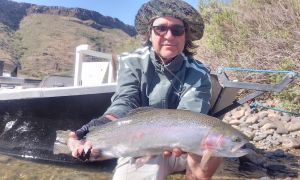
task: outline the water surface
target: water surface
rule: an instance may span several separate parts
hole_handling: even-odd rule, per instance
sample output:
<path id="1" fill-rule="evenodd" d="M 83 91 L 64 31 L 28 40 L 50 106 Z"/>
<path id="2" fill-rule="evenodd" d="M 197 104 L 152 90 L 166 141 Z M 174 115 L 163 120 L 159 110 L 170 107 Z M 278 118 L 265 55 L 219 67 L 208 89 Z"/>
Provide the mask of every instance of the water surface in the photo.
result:
<path id="1" fill-rule="evenodd" d="M 64 180 L 104 180 L 112 178 L 112 172 L 115 165 L 115 160 L 106 161 L 102 163 L 90 164 L 85 164 L 53 163 L 44 161 L 40 161 L 32 160 L 16 157 L 4 155 L 0 155 L 0 169 L 1 179 L 19 179 L 26 180 L 39 179 Z M 235 159 L 226 159 L 221 167 L 216 174 L 213 179 L 226 179 L 230 180 L 253 179 L 267 178 L 272 179 L 299 179 L 296 177 L 289 177 L 288 174 L 274 174 L 272 177 L 264 168 L 260 168 L 247 164 L 240 166 L 239 162 Z M 168 177 L 168 180 L 175 180 L 184 179 L 184 175 L 176 174 Z M 297 155 L 295 154 L 298 160 L 298 162 L 294 162 L 295 167 L 293 168 L 299 173 L 299 151 L 297 151 Z M 283 163 L 287 164 L 291 164 L 293 162 L 284 162 L 287 160 L 282 159 Z"/>

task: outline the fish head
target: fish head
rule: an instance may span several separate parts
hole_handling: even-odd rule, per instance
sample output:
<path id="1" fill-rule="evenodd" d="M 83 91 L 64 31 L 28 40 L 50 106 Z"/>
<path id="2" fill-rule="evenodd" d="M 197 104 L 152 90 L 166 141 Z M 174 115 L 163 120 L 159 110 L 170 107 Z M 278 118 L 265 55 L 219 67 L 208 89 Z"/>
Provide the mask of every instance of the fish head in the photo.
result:
<path id="1" fill-rule="evenodd" d="M 239 131 L 229 126 L 225 128 L 218 128 L 206 138 L 206 142 L 210 142 L 205 144 L 211 144 L 212 150 L 218 155 L 216 156 L 229 157 L 240 157 L 245 155 L 248 154 L 248 150 L 243 148 L 244 145 L 249 142 L 248 137 Z"/>
<path id="2" fill-rule="evenodd" d="M 233 135 L 229 136 L 224 136 L 222 142 L 220 142 L 218 150 L 219 151 L 218 153 L 225 157 L 240 157 L 245 155 L 248 154 L 248 150 L 243 148 L 244 145 L 249 142 L 249 141 L 242 136 L 236 135 Z"/>

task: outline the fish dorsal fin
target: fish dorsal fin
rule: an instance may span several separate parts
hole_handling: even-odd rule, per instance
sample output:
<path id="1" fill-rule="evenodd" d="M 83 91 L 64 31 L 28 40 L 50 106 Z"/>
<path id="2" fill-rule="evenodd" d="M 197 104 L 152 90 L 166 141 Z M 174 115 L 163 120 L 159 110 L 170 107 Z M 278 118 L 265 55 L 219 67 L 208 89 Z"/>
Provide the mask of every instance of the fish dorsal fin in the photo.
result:
<path id="1" fill-rule="evenodd" d="M 152 111 L 158 108 L 148 107 L 150 106 L 146 107 L 141 107 L 134 109 L 130 111 L 129 112 L 127 115 L 127 116 L 131 116 L 136 115 L 142 113 L 149 112 L 147 111 Z"/>

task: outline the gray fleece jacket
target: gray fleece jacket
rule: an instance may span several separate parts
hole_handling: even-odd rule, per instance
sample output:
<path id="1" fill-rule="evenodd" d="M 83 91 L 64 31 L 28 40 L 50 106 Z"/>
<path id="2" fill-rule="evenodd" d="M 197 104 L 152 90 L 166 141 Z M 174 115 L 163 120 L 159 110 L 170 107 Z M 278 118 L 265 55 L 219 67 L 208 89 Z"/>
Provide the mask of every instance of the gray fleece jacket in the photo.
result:
<path id="1" fill-rule="evenodd" d="M 106 114 L 111 114 L 119 118 L 124 117 L 129 111 L 138 107 L 150 106 L 158 108 L 179 109 L 184 109 L 196 112 L 206 113 L 210 110 L 211 88 L 211 83 L 209 71 L 204 65 L 190 56 L 186 56 L 182 53 L 177 56 L 176 58 L 166 65 L 160 63 L 159 59 L 156 58 L 154 51 L 152 47 L 144 47 L 132 53 L 123 54 L 120 58 L 120 64 L 117 89 L 112 99 L 112 103 L 105 113 Z"/>

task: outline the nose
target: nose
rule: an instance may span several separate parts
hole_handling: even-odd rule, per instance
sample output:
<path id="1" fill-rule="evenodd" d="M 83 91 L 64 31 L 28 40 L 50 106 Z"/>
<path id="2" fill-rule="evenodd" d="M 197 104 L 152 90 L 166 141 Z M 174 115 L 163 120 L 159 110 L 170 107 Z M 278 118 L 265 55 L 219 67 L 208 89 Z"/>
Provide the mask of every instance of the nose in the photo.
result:
<path id="1" fill-rule="evenodd" d="M 173 38 L 174 37 L 170 29 L 168 29 L 165 35 L 165 38 Z"/>

